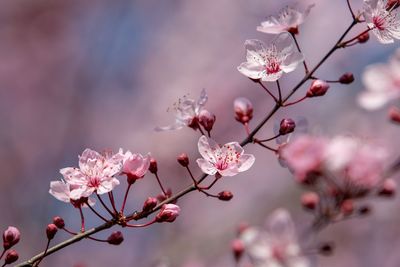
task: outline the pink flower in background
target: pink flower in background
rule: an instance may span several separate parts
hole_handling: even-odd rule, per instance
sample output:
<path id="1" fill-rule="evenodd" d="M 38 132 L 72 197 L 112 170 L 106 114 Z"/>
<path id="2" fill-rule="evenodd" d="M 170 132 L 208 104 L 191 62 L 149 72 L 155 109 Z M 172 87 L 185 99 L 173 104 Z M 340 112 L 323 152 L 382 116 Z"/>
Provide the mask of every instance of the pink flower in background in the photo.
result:
<path id="1" fill-rule="evenodd" d="M 311 266 L 309 260 L 303 256 L 299 245 L 294 225 L 290 215 L 285 209 L 278 209 L 269 216 L 267 220 L 266 230 L 262 230 L 251 227 L 244 230 L 240 237 L 244 245 L 246 251 L 255 267 L 307 267 Z"/>
<path id="2" fill-rule="evenodd" d="M 367 67 L 363 74 L 362 79 L 365 86 L 367 90 L 360 94 L 358 98 L 358 102 L 363 108 L 371 110 L 379 108 L 383 106 L 390 101 L 394 99 L 400 98 L 400 48 L 395 53 L 390 59 L 388 63 L 373 64 Z"/>
<path id="3" fill-rule="evenodd" d="M 388 9 L 388 5 L 387 0 L 364 0 L 364 17 L 368 25 L 379 41 L 384 44 L 393 43 L 395 39 L 400 39 L 400 19 L 398 15 L 398 9 L 392 8 L 394 7 Z"/>
<path id="4" fill-rule="evenodd" d="M 303 55 L 297 51 L 292 38 L 289 33 L 281 33 L 272 43 L 267 46 L 260 40 L 247 40 L 245 43 L 247 53 L 246 58 L 247 62 L 242 63 L 238 68 L 239 72 L 252 79 L 261 79 L 264 81 L 276 81 L 285 73 L 293 72 L 296 68 L 304 59 Z"/>
<path id="5" fill-rule="evenodd" d="M 150 165 L 150 155 L 143 156 L 140 154 L 133 154 L 129 151 L 128 151 L 123 154 L 124 159 L 123 160 L 122 173 L 126 174 L 127 176 L 132 178 L 134 179 L 138 179 L 143 178 L 147 171 Z"/>
<path id="6" fill-rule="evenodd" d="M 304 12 L 302 12 L 292 7 L 287 6 L 279 12 L 278 17 L 271 16 L 267 18 L 267 20 L 261 23 L 261 26 L 258 26 L 257 29 L 258 31 L 271 34 L 278 34 L 284 32 L 298 33 L 298 26 L 302 24 L 308 15 L 310 11 L 315 5 L 311 3 Z"/>
<path id="7" fill-rule="evenodd" d="M 122 168 L 122 159 L 121 154 L 118 153 L 114 155 L 108 153 L 104 155 L 102 155 L 97 152 L 90 149 L 85 149 L 81 156 L 79 158 L 79 168 L 75 168 L 69 167 L 61 169 L 60 172 L 67 183 L 72 186 L 70 189 L 69 197 L 74 200 L 80 199 L 82 197 L 88 197 L 93 193 L 102 194 L 110 192 L 120 182 L 113 176 L 120 173 Z M 65 185 L 57 184 L 57 189 L 66 192 L 67 188 Z M 56 193 L 58 197 L 63 198 L 60 194 Z"/>
<path id="8" fill-rule="evenodd" d="M 325 149 L 328 141 L 323 138 L 319 137 L 315 137 L 307 135 L 302 135 L 290 142 L 286 145 L 280 150 L 280 156 L 287 164 L 293 171 L 296 177 L 302 182 L 310 172 L 319 172 L 323 163 L 325 154 Z"/>
<path id="9" fill-rule="evenodd" d="M 255 160 L 254 156 L 250 154 L 245 154 L 243 149 L 238 142 L 233 142 L 225 144 L 221 147 L 214 141 L 210 139 L 205 136 L 201 136 L 198 142 L 198 148 L 200 153 L 203 158 L 201 159 L 197 159 L 197 163 L 203 172 L 210 175 L 214 175 L 217 173 L 223 176 L 233 176 L 241 172 L 248 170 L 253 164 Z"/>
<path id="10" fill-rule="evenodd" d="M 185 96 L 181 99 L 174 105 L 175 117 L 175 123 L 169 126 L 161 127 L 156 127 L 155 130 L 158 131 L 173 130 L 177 130 L 182 128 L 186 126 L 191 128 L 197 129 L 199 121 L 199 115 L 207 101 L 208 97 L 205 90 L 203 89 L 198 100 L 189 99 Z"/>

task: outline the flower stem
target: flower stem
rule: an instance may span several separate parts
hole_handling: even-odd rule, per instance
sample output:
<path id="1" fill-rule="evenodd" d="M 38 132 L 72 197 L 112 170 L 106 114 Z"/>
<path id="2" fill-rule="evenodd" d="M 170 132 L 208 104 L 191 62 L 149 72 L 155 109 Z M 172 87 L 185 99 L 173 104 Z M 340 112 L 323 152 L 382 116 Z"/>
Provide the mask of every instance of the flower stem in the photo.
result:
<path id="1" fill-rule="evenodd" d="M 156 221 L 156 219 L 153 219 L 153 220 L 147 223 L 134 225 L 130 224 L 126 224 L 125 226 L 127 227 L 136 228 L 146 227 L 155 223 Z"/>
<path id="2" fill-rule="evenodd" d="M 48 239 L 47 242 L 47 244 L 42 257 L 38 260 L 34 266 L 39 266 L 40 263 L 46 255 L 47 252 L 49 248 L 50 242 L 52 240 Z"/>
<path id="3" fill-rule="evenodd" d="M 129 192 L 130 189 L 132 184 L 130 183 L 129 183 L 125 193 L 124 199 L 122 205 L 120 212 L 122 214 L 123 214 L 125 207 L 125 206 Z"/>
<path id="4" fill-rule="evenodd" d="M 0 261 L 4 255 L 6 251 L 6 249 L 3 249 L 3 251 L 0 256 Z"/>
<path id="5" fill-rule="evenodd" d="M 159 187 L 160 185 L 161 190 L 166 197 L 167 194 L 162 184 L 157 172 L 154 173 L 154 174 L 158 183 Z"/>
<path id="6" fill-rule="evenodd" d="M 307 98 L 307 95 L 303 97 L 298 100 L 288 103 L 287 103 L 283 105 L 285 107 L 293 105 L 298 103 L 301 102 Z"/>
<path id="7" fill-rule="evenodd" d="M 99 218 L 106 222 L 109 221 L 101 215 L 90 205 L 89 204 L 87 200 L 86 203 L 86 204 L 92 212 L 96 214 Z"/>
<path id="8" fill-rule="evenodd" d="M 296 46 L 299 52 L 302 53 L 302 51 L 300 47 L 295 34 L 293 33 L 291 33 L 292 36 L 294 40 Z M 305 60 L 304 59 L 303 64 L 305 71 L 306 75 L 308 74 L 309 70 Z"/>
<path id="9" fill-rule="evenodd" d="M 113 209 L 115 213 L 116 216 L 118 213 L 117 209 L 116 208 L 114 197 L 112 190 L 111 192 L 108 192 L 109 199 Z"/>
<path id="10" fill-rule="evenodd" d="M 82 208 L 83 207 L 79 207 L 80 216 L 81 220 L 81 232 L 84 232 L 85 230 L 85 222 L 83 213 Z"/>
<path id="11" fill-rule="evenodd" d="M 258 81 L 258 85 L 259 83 L 261 87 L 274 99 L 275 103 L 278 103 L 278 100 L 269 90 L 259 79 Z"/>
<path id="12" fill-rule="evenodd" d="M 113 218 L 114 216 L 115 218 L 116 214 L 112 212 L 104 202 L 99 194 L 96 193 L 97 196 L 99 200 L 102 205 L 109 213 Z"/>

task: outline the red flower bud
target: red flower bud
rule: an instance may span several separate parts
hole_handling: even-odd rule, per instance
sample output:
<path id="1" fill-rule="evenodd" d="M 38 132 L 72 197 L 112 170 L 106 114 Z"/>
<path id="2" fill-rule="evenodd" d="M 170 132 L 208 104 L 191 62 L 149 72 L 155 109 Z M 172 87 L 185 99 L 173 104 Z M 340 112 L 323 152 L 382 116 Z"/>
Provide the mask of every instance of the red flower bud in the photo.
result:
<path id="1" fill-rule="evenodd" d="M 232 192 L 228 191 L 221 191 L 223 192 L 219 192 L 218 195 L 218 199 L 224 201 L 228 201 L 232 199 L 233 197 L 233 196 Z"/>
<path id="2" fill-rule="evenodd" d="M 156 207 L 158 200 L 156 198 L 148 197 L 144 203 L 143 206 L 142 210 L 145 212 L 152 210 L 155 206 Z"/>
<path id="3" fill-rule="evenodd" d="M 396 107 L 391 107 L 389 110 L 389 117 L 391 121 L 396 123 L 400 123 L 400 109 L 399 109 Z"/>
<path id="4" fill-rule="evenodd" d="M 57 216 L 53 218 L 53 225 L 54 223 L 57 227 L 57 228 L 61 229 L 65 227 L 65 223 L 63 219 L 64 218 L 62 218 L 58 216 Z"/>
<path id="5" fill-rule="evenodd" d="M 11 264 L 17 261 L 19 257 L 19 256 L 17 252 L 18 251 L 13 250 L 9 250 L 9 252 L 8 250 L 5 256 L 5 262 L 3 263 L 7 264 Z"/>
<path id="6" fill-rule="evenodd" d="M 183 167 L 187 167 L 189 164 L 189 159 L 186 153 L 184 153 L 180 154 L 177 158 L 177 160 L 181 166 L 182 165 Z"/>
<path id="7" fill-rule="evenodd" d="M 207 132 L 209 132 L 211 131 L 216 120 L 216 116 L 210 112 L 204 109 L 200 111 L 199 116 L 199 121 L 200 125 L 202 125 Z"/>
<path id="8" fill-rule="evenodd" d="M 56 234 L 58 230 L 58 229 L 56 225 L 52 223 L 53 224 L 48 224 L 46 228 L 46 233 L 47 237 L 49 240 L 53 239 Z"/>
<path id="9" fill-rule="evenodd" d="M 288 119 L 284 119 L 280 122 L 280 126 L 279 133 L 281 135 L 285 135 L 290 133 L 293 132 L 296 126 L 295 122 L 291 119 L 290 118 Z"/>
<path id="10" fill-rule="evenodd" d="M 3 232 L 3 246 L 5 250 L 9 249 L 10 248 L 19 242 L 20 238 L 20 234 L 19 230 L 16 227 L 10 226 Z"/>
<path id="11" fill-rule="evenodd" d="M 124 240 L 123 234 L 119 231 L 117 231 L 113 232 L 107 239 L 107 242 L 112 245 L 120 245 Z"/>
<path id="12" fill-rule="evenodd" d="M 238 261 L 240 261 L 239 260 L 243 254 L 243 253 L 245 249 L 243 244 L 241 240 L 237 239 L 236 239 L 232 241 L 231 247 L 235 260 Z"/>
<path id="13" fill-rule="evenodd" d="M 239 97 L 234 100 L 234 105 L 235 119 L 243 124 L 248 122 L 252 119 L 253 115 L 253 106 L 249 99 L 243 97 Z"/>
<path id="14" fill-rule="evenodd" d="M 382 187 L 378 193 L 378 195 L 383 196 L 390 197 L 394 195 L 396 191 L 397 185 L 397 184 L 394 179 L 389 178 L 383 181 Z"/>
<path id="15" fill-rule="evenodd" d="M 158 169 L 157 165 L 157 161 L 153 158 L 150 159 L 149 171 L 154 174 L 157 173 Z"/>
<path id="16" fill-rule="evenodd" d="M 329 88 L 330 87 L 328 83 L 322 80 L 314 80 L 311 85 L 307 92 L 306 96 L 309 97 L 316 97 L 325 95 Z"/>
<path id="17" fill-rule="evenodd" d="M 342 84 L 349 84 L 353 82 L 354 80 L 354 75 L 351 73 L 349 72 L 344 73 L 339 79 L 339 82 Z"/>
<path id="18" fill-rule="evenodd" d="M 314 192 L 305 192 L 301 197 L 301 203 L 303 207 L 308 209 L 313 210 L 316 208 L 319 203 L 320 199 L 318 194 Z"/>
<path id="19" fill-rule="evenodd" d="M 179 216 L 180 208 L 180 207 L 174 204 L 164 204 L 159 212 L 156 217 L 156 222 L 173 222 Z"/>
<path id="20" fill-rule="evenodd" d="M 369 39 L 370 36 L 368 32 L 366 32 L 361 35 L 357 37 L 358 42 L 361 43 L 366 43 Z"/>

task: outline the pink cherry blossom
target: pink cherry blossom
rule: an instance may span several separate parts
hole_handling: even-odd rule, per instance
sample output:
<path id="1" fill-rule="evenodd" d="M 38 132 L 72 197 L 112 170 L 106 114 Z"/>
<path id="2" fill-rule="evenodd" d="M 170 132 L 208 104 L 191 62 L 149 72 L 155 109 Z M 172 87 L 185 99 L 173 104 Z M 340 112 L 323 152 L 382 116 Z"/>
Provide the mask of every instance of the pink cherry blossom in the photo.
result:
<path id="1" fill-rule="evenodd" d="M 248 170 L 253 164 L 255 160 L 254 156 L 250 154 L 245 154 L 243 149 L 238 142 L 234 142 L 228 143 L 220 147 L 214 140 L 210 139 L 205 136 L 201 136 L 198 142 L 198 148 L 200 153 L 203 158 L 201 159 L 197 159 L 197 163 L 203 172 L 210 175 L 220 174 L 222 176 L 233 176 L 241 172 Z"/>
<path id="2" fill-rule="evenodd" d="M 398 9 L 388 6 L 388 0 L 364 0 L 364 17 L 369 27 L 380 42 L 384 44 L 393 43 L 395 39 L 400 39 L 400 19 L 398 13 Z"/>
<path id="3" fill-rule="evenodd" d="M 309 260 L 303 256 L 299 245 L 294 225 L 290 215 L 285 209 L 278 209 L 269 216 L 267 220 L 266 229 L 264 230 L 251 227 L 247 228 L 240 236 L 245 248 L 245 250 L 254 264 L 254 267 L 307 267 L 311 266 Z"/>
<path id="4" fill-rule="evenodd" d="M 289 33 L 280 33 L 272 43 L 267 46 L 260 40 L 246 40 L 245 45 L 247 52 L 246 58 L 247 62 L 242 63 L 238 68 L 239 72 L 252 79 L 261 79 L 264 81 L 276 81 L 285 73 L 293 72 L 296 68 L 304 59 L 303 55 L 295 47 L 293 39 Z"/>
<path id="5" fill-rule="evenodd" d="M 302 135 L 290 142 L 286 145 L 280 149 L 279 153 L 281 158 L 286 161 L 287 165 L 292 169 L 296 177 L 299 181 L 303 181 L 309 173 L 314 172 L 319 172 L 324 161 L 325 149 L 328 141 L 323 138 L 319 137 L 315 137 L 307 135 Z"/>
<path id="6" fill-rule="evenodd" d="M 186 126 L 191 127 L 197 129 L 199 121 L 199 116 L 200 112 L 204 109 L 204 105 L 207 103 L 208 97 L 205 90 L 203 89 L 198 100 L 197 101 L 189 98 L 185 96 L 181 99 L 174 105 L 175 117 L 175 123 L 171 125 L 162 127 L 156 127 L 155 130 L 158 131 L 173 130 L 177 130 L 182 128 Z"/>
<path id="7" fill-rule="evenodd" d="M 363 74 L 362 80 L 367 90 L 360 94 L 358 98 L 358 102 L 363 108 L 371 110 L 379 108 L 383 106 L 391 100 L 400 98 L 400 48 L 395 53 L 390 59 L 388 63 L 384 63 L 374 64 L 367 67 Z"/>
<path id="8" fill-rule="evenodd" d="M 143 156 L 140 154 L 133 154 L 129 151 L 128 151 L 123 154 L 123 162 L 122 173 L 134 179 L 138 179 L 143 178 L 147 171 L 150 165 L 150 155 Z"/>
<path id="9" fill-rule="evenodd" d="M 267 20 L 261 23 L 261 26 L 258 26 L 257 29 L 258 31 L 271 34 L 278 34 L 283 32 L 287 32 L 298 33 L 298 26 L 302 24 L 308 15 L 310 11 L 315 5 L 311 3 L 304 12 L 302 12 L 292 7 L 287 6 L 280 11 L 278 17 L 271 16 L 267 18 Z"/>
<path id="10" fill-rule="evenodd" d="M 76 185 L 71 185 L 63 181 L 52 181 L 50 184 L 50 188 L 49 193 L 54 196 L 57 200 L 68 203 L 72 203 L 74 206 L 78 207 L 82 206 L 86 206 L 85 202 L 87 201 L 89 205 L 93 206 L 95 204 L 95 200 L 91 197 L 87 198 L 84 197 L 77 199 L 72 198 L 71 193 L 72 189 L 77 189 L 80 187 Z"/>

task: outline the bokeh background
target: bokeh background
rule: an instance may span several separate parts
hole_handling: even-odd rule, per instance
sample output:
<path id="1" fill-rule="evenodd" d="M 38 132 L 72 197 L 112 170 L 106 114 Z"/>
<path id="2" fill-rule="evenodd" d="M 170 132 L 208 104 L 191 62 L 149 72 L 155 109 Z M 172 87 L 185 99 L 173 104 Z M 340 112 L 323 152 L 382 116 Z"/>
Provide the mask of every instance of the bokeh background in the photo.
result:
<path id="1" fill-rule="evenodd" d="M 247 96 L 255 105 L 254 126 L 271 108 L 273 103 L 261 89 L 238 72 L 236 68 L 244 59 L 244 41 L 253 37 L 266 41 L 272 38 L 255 30 L 259 23 L 292 1 L 253 0 L 163 0 L 125 0 L 109 1 L 69 0 L 3 0 L 0 5 L 0 225 L 4 230 L 9 224 L 21 228 L 22 241 L 17 247 L 23 260 L 44 249 L 45 243 L 44 229 L 54 215 L 62 215 L 70 229 L 79 229 L 79 217 L 76 210 L 48 194 L 49 182 L 60 178 L 59 168 L 76 165 L 78 155 L 87 147 L 98 150 L 123 148 L 142 153 L 150 152 L 158 160 L 161 180 L 175 192 L 190 184 L 189 177 L 176 162 L 176 155 L 182 152 L 189 153 L 192 163 L 199 156 L 196 147 L 199 134 L 188 129 L 172 132 L 155 133 L 154 127 L 173 123 L 173 113 L 166 111 L 184 94 L 196 99 L 203 87 L 209 94 L 208 109 L 218 116 L 213 136 L 221 143 L 244 139 L 244 130 L 233 118 L 232 103 L 237 96 Z M 195 192 L 178 201 L 183 210 L 176 223 L 156 225 L 145 229 L 124 230 L 125 242 L 117 247 L 85 240 L 47 258 L 41 266 L 117 266 L 121 267 L 186 266 L 234 266 L 230 252 L 230 243 L 240 222 L 262 225 L 268 213 L 281 206 L 290 210 L 299 229 L 304 229 L 312 218 L 301 209 L 298 200 L 301 192 L 288 171 L 279 166 L 274 155 L 250 144 L 246 149 L 257 157 L 255 165 L 250 171 L 222 181 L 214 190 L 230 190 L 235 194 L 231 202 L 220 202 Z M 357 81 L 350 86 L 334 85 L 325 97 L 311 100 L 279 112 L 275 118 L 303 116 L 308 119 L 311 131 L 324 135 L 351 134 L 379 140 L 395 155 L 399 148 L 398 136 L 400 130 L 387 121 L 385 110 L 371 113 L 362 110 L 356 104 L 355 98 L 362 88 L 360 76 L 366 65 L 386 60 L 399 44 L 381 45 L 373 38 L 366 44 L 339 51 L 317 72 L 321 78 L 335 79 L 348 70 L 354 72 Z M 336 241 L 338 249 L 333 257 L 319 259 L 318 266 L 361 266 L 365 267 L 398 266 L 400 235 L 398 210 L 399 200 L 374 201 L 374 212 L 370 217 L 338 224 L 321 233 L 320 239 Z M 299 40 L 309 65 L 313 66 L 330 48 L 352 19 L 343 1 L 314 0 L 316 4 L 305 24 L 301 26 Z M 154 177 L 149 175 L 135 187 L 129 199 L 128 209 L 140 208 L 145 198 L 159 193 Z M 286 93 L 302 76 L 304 71 L 300 68 L 280 81 Z M 272 120 L 260 134 L 264 137 L 272 136 Z M 88 215 L 88 226 L 95 226 L 101 222 Z M 55 241 L 64 239 L 68 236 L 60 232 Z M 355 8 L 361 7 L 361 0 L 353 0 Z M 116 190 L 120 200 L 124 185 Z M 310 1 L 299 1 L 300 6 L 305 7 Z M 201 173 L 193 163 L 193 171 L 197 174 Z M 106 232 L 97 237 L 108 237 Z M 296 96 L 302 96 L 305 87 Z"/>

